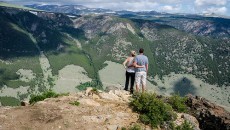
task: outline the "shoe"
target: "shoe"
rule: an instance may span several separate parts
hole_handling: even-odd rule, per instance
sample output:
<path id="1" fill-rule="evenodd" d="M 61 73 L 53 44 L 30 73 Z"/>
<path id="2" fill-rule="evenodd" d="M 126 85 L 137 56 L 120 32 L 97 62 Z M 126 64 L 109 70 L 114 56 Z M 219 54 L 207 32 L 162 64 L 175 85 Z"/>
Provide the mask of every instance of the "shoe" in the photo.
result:
<path id="1" fill-rule="evenodd" d="M 130 93 L 133 94 L 133 90 L 130 90 Z"/>
<path id="2" fill-rule="evenodd" d="M 128 89 L 124 88 L 125 91 L 128 91 Z"/>

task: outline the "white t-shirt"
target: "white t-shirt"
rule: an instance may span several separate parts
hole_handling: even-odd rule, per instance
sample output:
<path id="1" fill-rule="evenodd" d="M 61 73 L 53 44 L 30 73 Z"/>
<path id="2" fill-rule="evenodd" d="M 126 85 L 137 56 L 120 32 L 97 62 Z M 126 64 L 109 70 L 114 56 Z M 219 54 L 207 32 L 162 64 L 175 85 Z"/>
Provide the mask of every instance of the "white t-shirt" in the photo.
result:
<path id="1" fill-rule="evenodd" d="M 126 71 L 130 73 L 135 73 L 135 68 L 133 67 L 127 67 L 133 64 L 134 58 L 135 57 L 130 57 L 129 63 L 128 61 L 126 65 L 127 66 Z"/>

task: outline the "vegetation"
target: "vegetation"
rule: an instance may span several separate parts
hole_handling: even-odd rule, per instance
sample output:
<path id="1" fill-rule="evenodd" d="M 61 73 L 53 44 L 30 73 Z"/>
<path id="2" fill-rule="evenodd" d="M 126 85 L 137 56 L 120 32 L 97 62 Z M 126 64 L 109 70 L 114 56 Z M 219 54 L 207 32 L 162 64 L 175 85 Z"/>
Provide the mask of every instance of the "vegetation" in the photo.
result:
<path id="1" fill-rule="evenodd" d="M 193 128 L 191 124 L 187 121 L 185 120 L 181 125 L 177 126 L 174 128 L 172 129 L 175 130 L 193 130 Z"/>
<path id="2" fill-rule="evenodd" d="M 42 101 L 47 98 L 55 98 L 59 96 L 60 96 L 60 95 L 52 91 L 47 91 L 45 92 L 41 93 L 43 94 L 35 95 L 31 95 L 31 97 L 29 101 L 30 104 L 33 104 L 39 101 Z"/>
<path id="3" fill-rule="evenodd" d="M 99 92 L 97 88 L 93 88 L 92 91 L 94 94 L 99 94 Z"/>
<path id="4" fill-rule="evenodd" d="M 136 124 L 132 125 L 132 126 L 127 128 L 123 127 L 122 126 L 121 130 L 142 130 L 141 126 L 139 124 Z"/>
<path id="5" fill-rule="evenodd" d="M 20 102 L 17 98 L 4 96 L 5 97 L 0 97 L 0 101 L 2 106 L 19 106 L 20 104 Z"/>
<path id="6" fill-rule="evenodd" d="M 133 125 L 133 126 L 128 129 L 130 130 L 142 130 L 141 126 L 137 124 Z"/>
<path id="7" fill-rule="evenodd" d="M 169 96 L 169 101 L 168 102 L 172 107 L 175 111 L 180 112 L 187 112 L 187 107 L 185 103 L 185 101 L 188 99 L 185 97 L 180 97 L 180 95 L 178 94 L 173 94 L 170 98 Z"/>
<path id="8" fill-rule="evenodd" d="M 160 99 L 156 97 L 156 94 L 152 93 L 136 93 L 133 95 L 133 99 L 130 103 L 130 104 L 134 111 L 135 111 L 141 114 L 139 118 L 141 122 L 145 124 L 149 124 L 153 127 L 158 127 L 156 126 L 161 125 L 165 122 L 170 121 L 175 119 L 175 115 L 171 106 L 165 103 Z"/>
<path id="9" fill-rule="evenodd" d="M 87 87 L 93 87 L 94 88 L 93 91 L 94 89 L 96 93 L 98 88 L 99 89 L 101 90 L 102 88 L 102 83 L 98 80 L 94 80 L 89 82 L 83 83 L 79 84 L 81 85 L 76 86 L 77 89 L 83 91 L 81 90 L 86 90 Z"/>
<path id="10" fill-rule="evenodd" d="M 68 103 L 75 106 L 79 106 L 80 104 L 80 102 L 76 101 Z"/>

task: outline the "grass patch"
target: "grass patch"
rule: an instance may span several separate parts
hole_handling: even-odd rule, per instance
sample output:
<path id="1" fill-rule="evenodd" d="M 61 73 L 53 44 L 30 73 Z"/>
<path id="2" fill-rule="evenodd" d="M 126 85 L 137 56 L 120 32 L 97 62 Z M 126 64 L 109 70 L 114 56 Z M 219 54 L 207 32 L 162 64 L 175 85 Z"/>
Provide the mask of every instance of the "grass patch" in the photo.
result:
<path id="1" fill-rule="evenodd" d="M 0 101 L 2 106 L 19 106 L 20 105 L 20 101 L 17 99 L 13 97 L 9 97 L 5 96 L 4 97 L 0 97 Z"/>
<path id="2" fill-rule="evenodd" d="M 169 121 L 174 120 L 176 115 L 173 112 L 173 110 L 171 106 L 163 102 L 164 101 L 156 97 L 156 94 L 152 93 L 135 93 L 132 98 L 133 98 L 130 104 L 134 111 L 139 113 L 140 115 L 139 120 L 143 123 L 148 125 L 149 123 L 151 126 L 152 127 L 156 127 L 159 125 L 163 125 L 163 123 Z"/>
<path id="3" fill-rule="evenodd" d="M 129 130 L 142 130 L 141 126 L 137 124 L 135 124 L 128 129 Z"/>
<path id="4" fill-rule="evenodd" d="M 52 91 L 48 91 L 46 92 L 45 92 L 39 95 L 31 95 L 31 97 L 29 101 L 30 104 L 33 104 L 39 101 L 42 101 L 47 98 L 55 98 L 61 95 L 59 94 L 58 94 Z"/>
<path id="5" fill-rule="evenodd" d="M 81 91 L 86 90 L 87 87 L 93 87 L 93 91 L 97 93 L 98 91 L 98 89 L 102 89 L 102 84 L 100 80 L 94 80 L 89 82 L 83 83 L 79 84 L 81 85 L 76 86 L 77 89 Z"/>
<path id="6" fill-rule="evenodd" d="M 79 106 L 80 104 L 80 102 L 76 101 L 68 103 L 75 106 Z"/>
<path id="7" fill-rule="evenodd" d="M 135 124 L 127 128 L 126 127 L 122 127 L 121 130 L 142 130 L 142 128 L 139 124 Z"/>

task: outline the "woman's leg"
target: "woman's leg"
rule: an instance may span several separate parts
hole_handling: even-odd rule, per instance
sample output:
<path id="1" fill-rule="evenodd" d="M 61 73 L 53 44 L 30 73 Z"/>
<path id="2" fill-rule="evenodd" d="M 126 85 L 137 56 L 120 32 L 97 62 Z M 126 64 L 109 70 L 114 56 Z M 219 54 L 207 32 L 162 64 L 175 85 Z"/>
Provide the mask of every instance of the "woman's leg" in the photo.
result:
<path id="1" fill-rule="evenodd" d="M 129 72 L 126 71 L 126 77 L 125 86 L 124 90 L 128 91 L 129 81 L 129 76 L 130 76 Z"/>
<path id="2" fill-rule="evenodd" d="M 135 73 L 131 73 L 131 83 L 130 92 L 133 93 L 133 89 L 135 80 Z"/>

